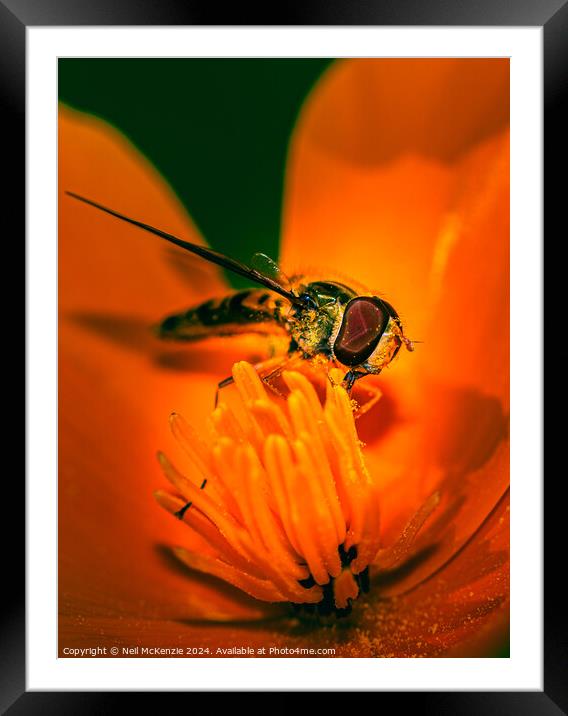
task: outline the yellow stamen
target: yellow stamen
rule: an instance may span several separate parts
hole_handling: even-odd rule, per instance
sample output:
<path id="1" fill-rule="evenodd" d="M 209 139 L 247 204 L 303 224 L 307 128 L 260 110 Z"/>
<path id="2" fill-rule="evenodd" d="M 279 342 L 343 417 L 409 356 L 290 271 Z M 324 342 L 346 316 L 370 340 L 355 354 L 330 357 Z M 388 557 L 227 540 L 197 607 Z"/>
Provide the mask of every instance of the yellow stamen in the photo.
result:
<path id="1" fill-rule="evenodd" d="M 193 554 L 180 547 L 174 553 L 191 568 L 220 578 L 262 601 L 318 604 L 319 613 L 346 612 L 359 593 L 359 585 L 368 582 L 366 571 L 379 555 L 387 566 L 398 563 L 402 554 L 407 554 L 415 534 L 435 505 L 431 500 L 408 526 L 401 540 L 390 550 L 379 550 L 379 490 L 366 468 L 355 426 L 351 400 L 334 375 L 327 385 L 323 406 L 311 382 L 299 372 L 284 372 L 282 376 L 289 391 L 286 399 L 277 399 L 267 390 L 250 363 L 241 362 L 232 367 L 238 401 L 230 408 L 222 402 L 212 413 L 210 444 L 177 414 L 170 415 L 171 430 L 193 465 L 187 476 L 176 469 L 163 454 L 157 455 L 163 471 L 179 494 L 156 493 L 157 501 L 202 537 L 210 547 L 210 554 Z"/>
<path id="2" fill-rule="evenodd" d="M 359 590 L 358 586 L 352 574 L 349 570 L 343 570 L 335 582 L 335 604 L 338 609 L 346 609 L 349 604 L 349 600 L 353 600 L 358 596 Z"/>

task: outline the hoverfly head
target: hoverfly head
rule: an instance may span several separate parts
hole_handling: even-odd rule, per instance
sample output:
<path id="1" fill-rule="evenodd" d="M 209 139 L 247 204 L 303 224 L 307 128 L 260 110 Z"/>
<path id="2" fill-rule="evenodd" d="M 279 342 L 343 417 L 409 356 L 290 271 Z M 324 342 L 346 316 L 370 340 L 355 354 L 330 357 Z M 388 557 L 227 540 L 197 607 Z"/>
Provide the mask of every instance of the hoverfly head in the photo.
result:
<path id="1" fill-rule="evenodd" d="M 377 374 L 392 361 L 404 343 L 409 351 L 414 349 L 412 342 L 404 336 L 401 321 L 395 309 L 387 302 L 377 296 L 357 296 L 350 301 L 345 308 L 342 319 L 333 344 L 334 355 L 344 365 L 350 367 L 363 366 L 368 372 Z"/>

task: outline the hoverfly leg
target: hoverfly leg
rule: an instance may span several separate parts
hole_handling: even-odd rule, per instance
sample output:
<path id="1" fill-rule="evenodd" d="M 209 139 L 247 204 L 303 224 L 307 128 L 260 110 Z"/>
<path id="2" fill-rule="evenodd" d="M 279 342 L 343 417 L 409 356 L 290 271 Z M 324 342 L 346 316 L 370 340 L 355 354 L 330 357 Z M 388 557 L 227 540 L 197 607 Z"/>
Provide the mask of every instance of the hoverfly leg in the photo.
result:
<path id="1" fill-rule="evenodd" d="M 271 358 L 266 361 L 259 363 L 254 366 L 264 384 L 278 397 L 284 397 L 281 391 L 276 388 L 271 381 L 279 377 L 285 369 L 289 369 L 298 362 L 303 360 L 299 352 L 295 352 L 285 356 L 281 356 L 277 358 Z M 268 373 L 264 371 L 268 368 Z"/>
<path id="2" fill-rule="evenodd" d="M 343 381 L 343 385 L 346 390 L 350 394 L 351 391 L 354 384 L 359 378 L 364 377 L 368 373 L 353 370 L 349 370 L 344 377 Z"/>
<path id="3" fill-rule="evenodd" d="M 218 402 L 220 391 L 225 387 L 232 384 L 234 380 L 233 376 L 228 376 L 228 377 L 219 382 L 215 393 L 214 408 L 218 408 Z"/>
<path id="4" fill-rule="evenodd" d="M 289 361 L 281 356 L 279 357 L 273 357 L 254 365 L 256 371 L 261 379 L 267 386 L 271 390 L 279 397 L 283 395 L 270 383 L 270 379 L 278 377 Z M 229 376 L 218 383 L 215 395 L 214 408 L 218 407 L 219 396 L 222 389 L 234 383 L 234 376 Z"/>
<path id="5" fill-rule="evenodd" d="M 367 401 L 361 405 L 354 401 L 357 406 L 356 410 L 354 412 L 355 419 L 357 419 L 366 413 L 378 402 L 382 395 L 381 391 L 377 386 L 369 385 L 365 385 L 369 397 Z M 356 381 L 369 374 L 361 371 L 349 370 L 345 376 L 342 384 L 350 396 L 353 387 Z"/>
<path id="6" fill-rule="evenodd" d="M 350 394 L 352 388 L 356 380 L 356 376 L 354 372 L 350 370 L 344 377 L 343 384 L 348 393 Z"/>
<path id="7" fill-rule="evenodd" d="M 379 401 L 382 396 L 382 392 L 377 386 L 369 385 L 365 385 L 365 387 L 368 392 L 368 396 L 370 396 L 366 402 L 359 406 L 355 412 L 354 417 L 356 420 L 373 408 L 375 404 Z"/>

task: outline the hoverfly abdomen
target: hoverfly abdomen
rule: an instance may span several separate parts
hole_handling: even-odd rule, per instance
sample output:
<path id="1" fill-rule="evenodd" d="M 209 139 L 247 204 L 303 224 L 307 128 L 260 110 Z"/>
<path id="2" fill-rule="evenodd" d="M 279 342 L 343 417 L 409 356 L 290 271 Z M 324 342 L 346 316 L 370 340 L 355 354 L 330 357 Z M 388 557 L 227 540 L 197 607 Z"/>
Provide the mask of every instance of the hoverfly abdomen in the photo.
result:
<path id="1" fill-rule="evenodd" d="M 267 334 L 282 331 L 284 327 L 284 315 L 289 307 L 288 302 L 277 295 L 265 290 L 257 290 L 245 289 L 219 299 L 211 299 L 186 311 L 168 316 L 159 324 L 158 333 L 160 338 L 182 341 L 189 341 L 201 339 L 211 336 L 230 335 L 254 332 Z"/>

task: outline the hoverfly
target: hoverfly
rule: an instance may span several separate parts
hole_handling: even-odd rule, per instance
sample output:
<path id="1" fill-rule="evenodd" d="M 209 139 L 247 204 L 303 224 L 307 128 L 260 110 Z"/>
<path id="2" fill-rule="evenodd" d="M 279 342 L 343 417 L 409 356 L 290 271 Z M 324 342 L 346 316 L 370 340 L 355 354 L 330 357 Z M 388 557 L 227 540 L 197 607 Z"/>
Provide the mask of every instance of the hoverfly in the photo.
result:
<path id="1" fill-rule="evenodd" d="M 159 324 L 157 331 L 160 338 L 179 341 L 193 341 L 215 336 L 243 334 L 248 332 L 272 334 L 279 331 L 289 339 L 287 354 L 278 359 L 276 369 L 261 377 L 265 380 L 281 372 L 294 359 L 308 360 L 323 359 L 327 363 L 344 370 L 343 384 L 349 392 L 357 380 L 369 374 L 377 375 L 392 361 L 403 344 L 411 352 L 415 346 L 404 334 L 401 320 L 391 304 L 377 295 L 363 295 L 345 284 L 330 280 L 312 280 L 301 275 L 287 277 L 271 259 L 263 254 L 254 254 L 252 267 L 205 247 L 191 243 L 72 192 L 65 192 L 70 196 L 119 219 L 160 237 L 181 248 L 248 279 L 263 287 L 236 291 L 220 299 L 210 299 L 181 313 L 168 316 Z M 232 382 L 232 377 L 219 382 L 219 389 Z"/>

